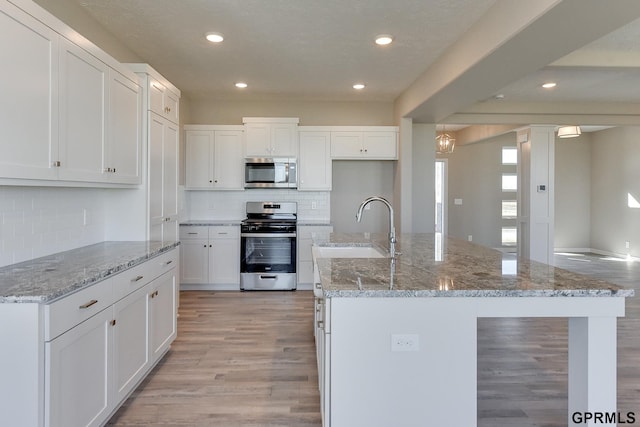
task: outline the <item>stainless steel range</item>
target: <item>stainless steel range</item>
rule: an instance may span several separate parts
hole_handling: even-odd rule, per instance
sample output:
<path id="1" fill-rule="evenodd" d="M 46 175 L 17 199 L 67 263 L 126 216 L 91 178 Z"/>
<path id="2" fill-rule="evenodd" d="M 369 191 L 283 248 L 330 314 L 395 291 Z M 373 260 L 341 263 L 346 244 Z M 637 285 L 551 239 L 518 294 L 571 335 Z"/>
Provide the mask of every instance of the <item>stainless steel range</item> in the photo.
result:
<path id="1" fill-rule="evenodd" d="M 293 202 L 247 202 L 246 207 L 247 218 L 241 223 L 241 263 L 240 290 L 295 290 L 297 286 L 296 263 L 296 252 L 297 204 Z"/>

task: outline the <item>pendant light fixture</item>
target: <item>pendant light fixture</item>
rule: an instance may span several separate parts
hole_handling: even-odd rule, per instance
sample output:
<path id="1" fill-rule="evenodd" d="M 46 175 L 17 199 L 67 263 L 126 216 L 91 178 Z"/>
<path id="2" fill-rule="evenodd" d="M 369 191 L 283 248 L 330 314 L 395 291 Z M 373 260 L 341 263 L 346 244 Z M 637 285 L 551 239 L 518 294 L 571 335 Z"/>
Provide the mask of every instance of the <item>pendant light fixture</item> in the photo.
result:
<path id="1" fill-rule="evenodd" d="M 577 137 L 581 135 L 581 131 L 580 126 L 575 126 L 571 125 L 573 126 L 565 126 L 559 127 L 557 134 L 559 138 L 570 138 Z"/>
<path id="2" fill-rule="evenodd" d="M 455 138 L 450 135 L 446 132 L 446 127 L 441 134 L 436 136 L 436 152 L 439 154 L 445 154 L 452 153 L 454 149 L 455 145 Z"/>

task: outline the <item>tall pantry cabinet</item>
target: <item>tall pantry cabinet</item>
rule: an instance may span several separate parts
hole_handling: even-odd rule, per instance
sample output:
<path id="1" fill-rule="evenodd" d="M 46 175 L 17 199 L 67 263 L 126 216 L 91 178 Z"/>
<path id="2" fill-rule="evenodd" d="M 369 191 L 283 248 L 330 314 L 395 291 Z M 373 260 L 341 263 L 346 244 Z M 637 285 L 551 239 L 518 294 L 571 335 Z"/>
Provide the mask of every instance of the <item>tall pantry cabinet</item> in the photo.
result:
<path id="1" fill-rule="evenodd" d="M 180 91 L 151 67 L 146 64 L 129 64 L 129 67 L 141 77 L 143 89 L 143 108 L 146 124 L 145 128 L 148 147 L 148 188 L 149 240 L 173 241 L 178 240 L 178 198 L 177 194 L 178 174 L 179 128 L 179 107 Z"/>

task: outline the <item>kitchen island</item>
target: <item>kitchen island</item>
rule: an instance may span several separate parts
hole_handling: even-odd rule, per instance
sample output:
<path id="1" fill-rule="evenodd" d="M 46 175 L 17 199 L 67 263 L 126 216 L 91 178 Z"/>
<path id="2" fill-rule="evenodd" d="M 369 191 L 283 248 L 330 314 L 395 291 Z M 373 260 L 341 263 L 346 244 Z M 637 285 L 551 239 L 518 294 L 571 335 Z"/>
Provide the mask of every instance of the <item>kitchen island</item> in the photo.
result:
<path id="1" fill-rule="evenodd" d="M 386 248 L 386 236 L 374 236 L 371 240 L 360 234 L 334 234 L 323 241 L 316 241 L 314 263 L 316 306 L 316 337 L 324 425 L 335 427 L 358 425 L 376 426 L 477 425 L 477 319 L 487 317 L 561 317 L 569 320 L 568 361 L 569 382 L 568 425 L 574 425 L 571 414 L 589 412 L 616 413 L 616 318 L 624 316 L 625 298 L 633 296 L 634 292 L 616 285 L 517 257 L 471 243 L 434 234 L 401 235 L 395 248 L 402 254 L 395 258 L 328 258 L 317 248 L 331 246 L 370 246 Z"/>

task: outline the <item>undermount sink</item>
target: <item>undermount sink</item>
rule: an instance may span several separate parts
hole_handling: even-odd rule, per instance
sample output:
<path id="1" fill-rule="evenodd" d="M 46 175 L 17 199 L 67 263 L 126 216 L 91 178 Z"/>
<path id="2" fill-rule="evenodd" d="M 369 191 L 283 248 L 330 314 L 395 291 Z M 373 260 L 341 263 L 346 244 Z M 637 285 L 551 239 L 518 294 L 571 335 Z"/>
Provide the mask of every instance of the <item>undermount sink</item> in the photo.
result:
<path id="1" fill-rule="evenodd" d="M 315 257 L 320 258 L 385 258 L 389 256 L 384 251 L 372 246 L 314 246 L 313 249 Z"/>

